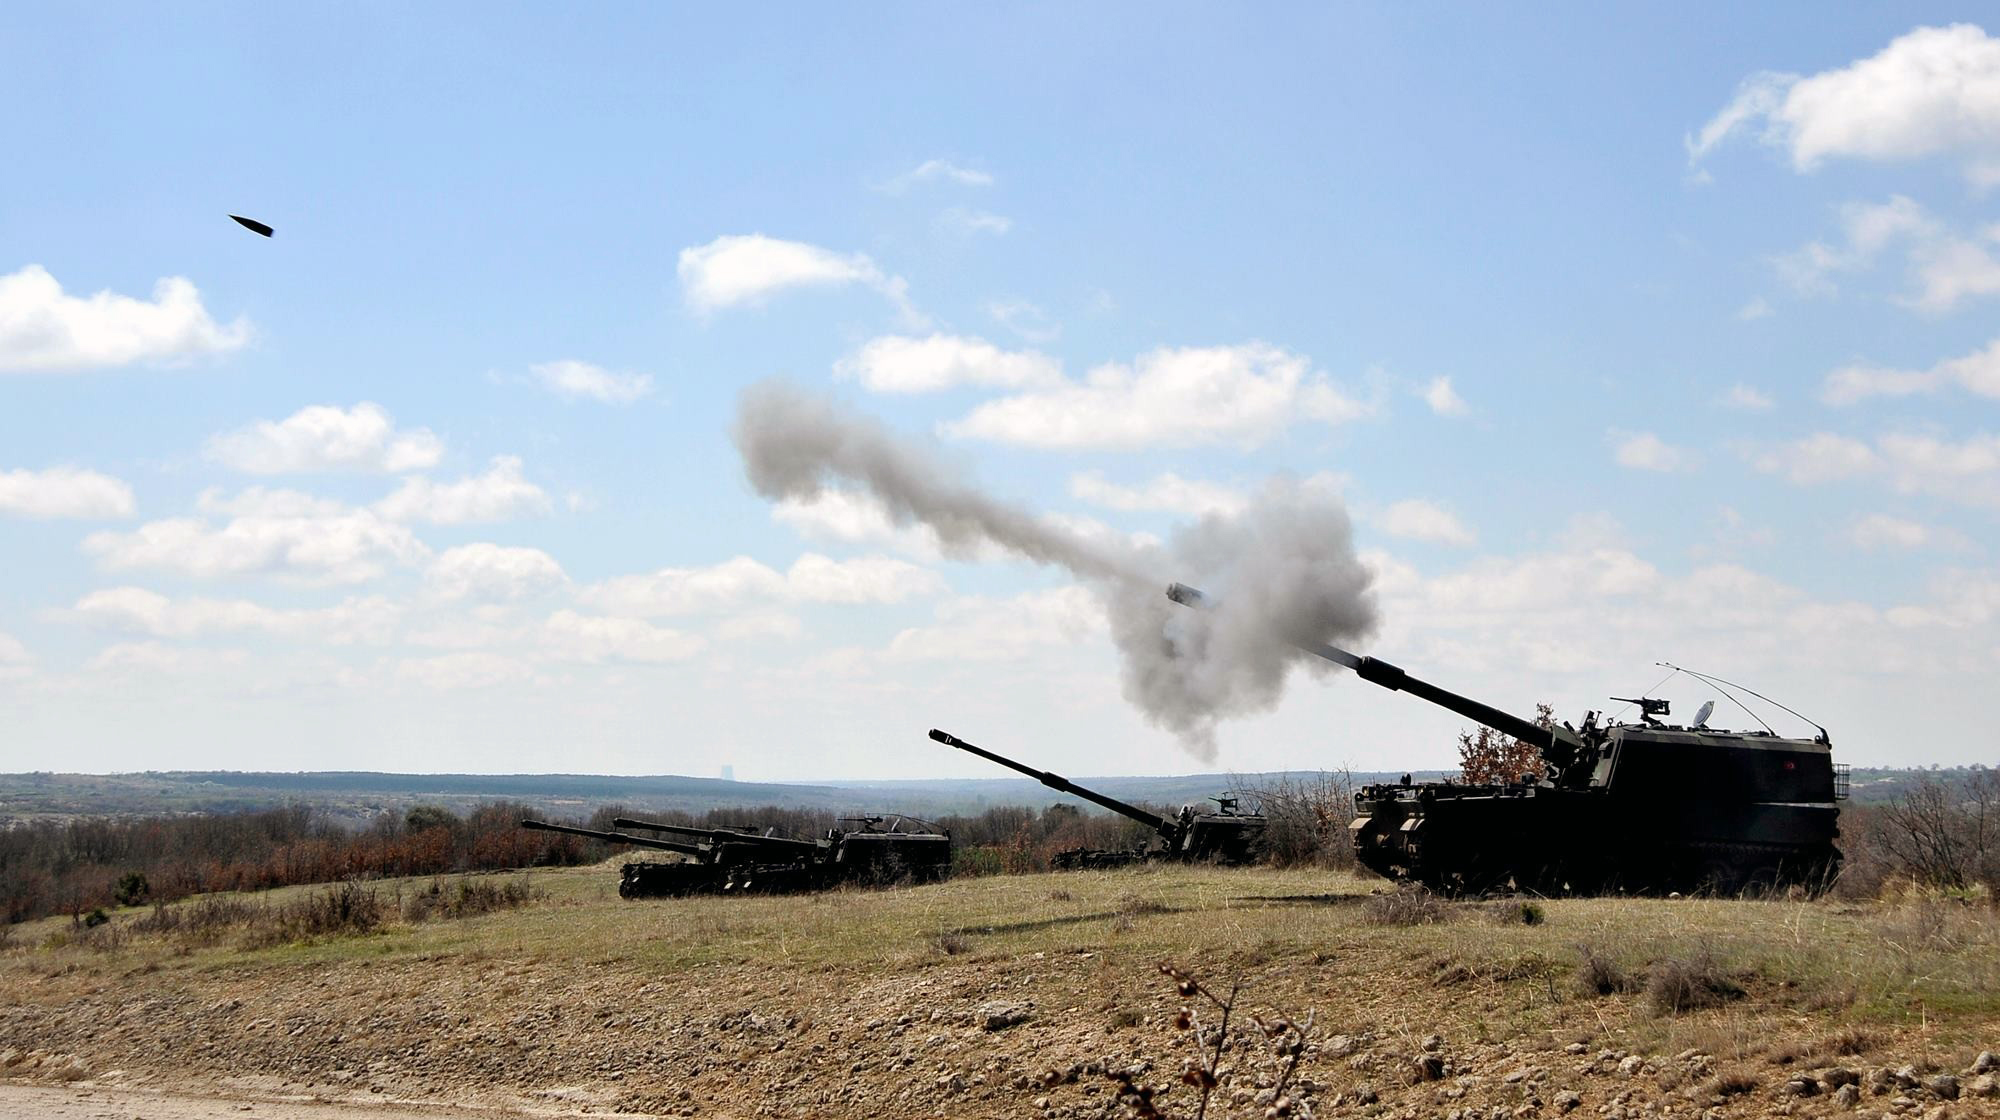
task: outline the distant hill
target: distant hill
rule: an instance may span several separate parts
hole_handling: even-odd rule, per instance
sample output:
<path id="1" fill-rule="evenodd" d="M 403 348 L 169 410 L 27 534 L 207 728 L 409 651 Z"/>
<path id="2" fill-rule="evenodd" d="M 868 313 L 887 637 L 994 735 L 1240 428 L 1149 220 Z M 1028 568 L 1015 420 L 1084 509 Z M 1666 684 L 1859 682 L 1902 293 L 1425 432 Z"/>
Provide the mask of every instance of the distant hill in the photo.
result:
<path id="1" fill-rule="evenodd" d="M 801 784 L 743 782 L 677 775 L 623 776 L 562 774 L 404 774 L 373 772 L 161 771 L 110 775 L 42 773 L 0 774 L 0 821 L 37 817 L 224 813 L 305 803 L 356 823 L 425 802 L 462 810 L 486 801 L 518 801 L 556 817 L 584 817 L 605 804 L 637 810 L 705 810 L 765 806 L 847 812 L 894 812 L 925 816 L 978 813 L 999 806 L 1037 807 L 1075 799 L 1025 778 L 841 781 Z M 1073 782 L 1120 800 L 1170 809 L 1235 790 L 1253 802 L 1255 793 L 1289 784 L 1318 784 L 1336 776 L 1327 771 L 1161 776 L 1075 776 Z M 1949 778 L 1954 771 L 1856 768 L 1851 781 L 1856 803 L 1886 802 L 1928 774 Z M 1361 771 L 1347 776 L 1357 785 L 1396 780 L 1401 774 Z M 1417 772 L 1418 781 L 1441 778 L 1440 771 Z"/>

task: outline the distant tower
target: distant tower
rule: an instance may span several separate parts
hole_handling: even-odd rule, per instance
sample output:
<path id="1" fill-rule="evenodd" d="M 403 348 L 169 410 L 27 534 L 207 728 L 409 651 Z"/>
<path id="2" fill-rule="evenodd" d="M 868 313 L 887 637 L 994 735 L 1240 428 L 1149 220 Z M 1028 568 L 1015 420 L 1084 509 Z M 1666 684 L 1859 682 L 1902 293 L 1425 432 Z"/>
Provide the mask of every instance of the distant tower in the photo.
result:
<path id="1" fill-rule="evenodd" d="M 720 779 L 726 781 L 734 781 L 734 772 L 733 765 L 723 765 L 720 769 Z"/>

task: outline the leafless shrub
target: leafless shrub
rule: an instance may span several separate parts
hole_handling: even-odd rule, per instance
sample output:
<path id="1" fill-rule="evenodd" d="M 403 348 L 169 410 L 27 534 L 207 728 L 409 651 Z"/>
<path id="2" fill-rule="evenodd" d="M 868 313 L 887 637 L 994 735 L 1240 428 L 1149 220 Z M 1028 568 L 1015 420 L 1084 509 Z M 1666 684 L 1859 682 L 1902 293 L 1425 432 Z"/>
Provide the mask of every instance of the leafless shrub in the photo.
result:
<path id="1" fill-rule="evenodd" d="M 1646 998 L 1651 1009 L 1658 1014 L 1677 1015 L 1691 1011 L 1715 1007 L 1743 997 L 1746 993 L 1735 977 L 1723 968 L 1708 950 L 1703 949 L 1686 958 L 1672 958 L 1656 961 L 1649 971 L 1646 987 Z"/>
<path id="2" fill-rule="evenodd" d="M 451 884 L 437 878 L 404 900 L 401 907 L 404 919 L 411 922 L 431 920 L 456 920 L 504 910 L 517 909 L 540 897 L 523 876 L 498 883 L 485 879 L 462 878 Z"/>
<path id="3" fill-rule="evenodd" d="M 1619 963 L 1588 945 L 1578 945 L 1581 960 L 1575 973 L 1575 986 L 1583 995 L 1599 997 L 1634 991 L 1640 985 Z"/>
<path id="4" fill-rule="evenodd" d="M 1146 915 L 1169 913 L 1171 908 L 1162 902 L 1130 894 L 1122 896 L 1117 902 L 1115 911 L 1122 916 L 1131 917 Z"/>
<path id="5" fill-rule="evenodd" d="M 1424 888 L 1404 888 L 1391 893 L 1371 896 L 1361 907 L 1361 920 L 1374 925 L 1405 927 L 1444 923 L 1452 919 L 1453 913 L 1448 903 Z"/>
<path id="6" fill-rule="evenodd" d="M 1309 1014 L 1302 1023 L 1285 1016 L 1249 1017 L 1253 1029 L 1245 1030 L 1236 1014 L 1242 983 L 1233 981 L 1226 995 L 1203 984 L 1198 978 L 1170 963 L 1162 963 L 1158 971 L 1173 982 L 1176 992 L 1189 1004 L 1181 1008 L 1172 1023 L 1188 1053 L 1182 1060 L 1179 1082 L 1194 1089 L 1193 1119 L 1204 1120 L 1217 1091 L 1235 1083 L 1265 1086 L 1256 1095 L 1266 1117 L 1288 1117 L 1301 1110 L 1289 1094 L 1296 1069 L 1309 1044 L 1313 1016 Z M 1133 1120 L 1167 1120 L 1161 1101 L 1169 1086 L 1141 1084 L 1137 1067 L 1105 1071 L 1116 1087 L 1116 1101 Z M 1234 1046 L 1231 1063 L 1223 1064 L 1223 1054 Z M 1212 1026 L 1203 1020 L 1213 1015 Z"/>
<path id="7" fill-rule="evenodd" d="M 150 913 L 133 921 L 130 927 L 134 933 L 172 936 L 190 944 L 213 944 L 226 932 L 255 924 L 263 916 L 265 908 L 238 897 L 209 895 L 175 905 L 156 904 Z"/>
<path id="8" fill-rule="evenodd" d="M 250 943 L 254 946 L 266 946 L 304 940 L 317 937 L 368 934 L 380 927 L 389 908 L 373 889 L 366 889 L 352 881 L 309 893 L 268 909 L 268 918 L 253 929 Z"/>
<path id="9" fill-rule="evenodd" d="M 936 954 L 944 956 L 955 956 L 969 951 L 972 947 L 970 939 L 961 932 L 954 930 L 941 930 L 932 934 L 929 939 L 929 946 Z"/>
<path id="10" fill-rule="evenodd" d="M 1248 790 L 1261 805 L 1267 821 L 1262 844 L 1265 861 L 1280 867 L 1315 867 L 1344 870 L 1352 867 L 1354 861 L 1348 826 L 1354 815 L 1353 784 L 1347 770 L 1328 772 L 1316 778 L 1287 778 Z"/>
<path id="11" fill-rule="evenodd" d="M 1713 1077 L 1701 1086 L 1700 1092 L 1709 1098 L 1724 1098 L 1751 1093 L 1757 1089 L 1760 1083 L 1754 1075 L 1742 1072 L 1730 1072 Z"/>

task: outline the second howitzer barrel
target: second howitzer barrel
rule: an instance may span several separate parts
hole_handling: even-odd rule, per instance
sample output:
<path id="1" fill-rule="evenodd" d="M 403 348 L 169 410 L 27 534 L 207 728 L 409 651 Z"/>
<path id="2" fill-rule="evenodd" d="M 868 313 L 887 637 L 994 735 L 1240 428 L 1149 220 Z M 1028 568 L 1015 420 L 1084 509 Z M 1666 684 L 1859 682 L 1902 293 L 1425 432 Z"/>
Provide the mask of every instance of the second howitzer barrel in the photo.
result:
<path id="1" fill-rule="evenodd" d="M 536 820 L 524 820 L 520 822 L 522 828 L 570 834 L 612 843 L 626 844 L 674 852 L 685 855 L 699 856 L 705 853 L 699 846 L 632 836 L 625 834 L 554 824 Z"/>
<path id="2" fill-rule="evenodd" d="M 746 844 L 789 851 L 815 849 L 822 846 L 813 841 L 764 835 L 727 829 L 706 829 L 621 817 L 614 820 L 614 826 L 621 828 L 638 828 L 698 837 L 711 843 Z"/>
<path id="3" fill-rule="evenodd" d="M 1051 788 L 1083 798 L 1111 811 L 1141 822 L 1170 838 L 1176 833 L 1173 822 L 1140 808 L 1074 784 L 1062 776 L 1031 767 L 969 743 L 947 732 L 932 728 L 928 736 L 940 743 L 960 749 L 1029 776 Z"/>

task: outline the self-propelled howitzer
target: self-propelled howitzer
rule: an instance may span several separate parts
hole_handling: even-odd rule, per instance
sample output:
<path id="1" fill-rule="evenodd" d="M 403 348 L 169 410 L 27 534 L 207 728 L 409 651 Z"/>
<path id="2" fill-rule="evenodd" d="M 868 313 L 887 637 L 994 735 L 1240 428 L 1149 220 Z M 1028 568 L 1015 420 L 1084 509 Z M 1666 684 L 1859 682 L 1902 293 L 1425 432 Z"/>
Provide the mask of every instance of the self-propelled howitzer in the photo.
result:
<path id="1" fill-rule="evenodd" d="M 1325 644 L 1300 647 L 1352 670 L 1364 681 L 1416 696 L 1535 747 L 1545 772 L 1507 785 L 1404 781 L 1367 786 L 1358 791 L 1350 835 L 1358 862 L 1386 876 L 1414 880 L 1444 891 L 1473 893 L 1509 887 L 1542 893 L 1742 891 L 1799 885 L 1814 891 L 1828 886 L 1840 866 L 1837 800 L 1845 796 L 1844 771 L 1834 765 L 1825 729 L 1810 739 L 1780 737 L 1769 731 L 1743 732 L 1665 725 L 1666 701 L 1645 699 L 1640 724 L 1599 724 L 1597 712 L 1587 713 L 1580 726 L 1539 724 L 1423 681 L 1391 664 Z M 1174 583 L 1168 597 L 1192 607 L 1205 604 L 1200 591 Z"/>
<path id="2" fill-rule="evenodd" d="M 1170 819 L 1073 783 L 1059 775 L 1034 768 L 972 744 L 944 731 L 933 729 L 928 734 L 933 740 L 965 751 L 1032 777 L 1050 788 L 1077 796 L 1153 829 L 1162 839 L 1163 847 L 1155 853 L 1159 858 L 1237 864 L 1253 861 L 1261 848 L 1266 821 L 1264 815 L 1237 813 L 1235 798 L 1216 798 L 1219 808 L 1211 813 L 1185 805 L 1177 816 Z M 1138 856 L 1123 853 L 1080 850 L 1057 854 L 1057 866 L 1100 867 L 1131 861 Z"/>
<path id="3" fill-rule="evenodd" d="M 522 828 L 575 835 L 610 843 L 671 852 L 687 857 L 687 862 L 672 862 L 639 860 L 623 864 L 618 891 L 623 898 L 670 897 L 716 892 L 724 889 L 728 878 L 728 869 L 716 859 L 718 853 L 714 849 L 697 845 L 632 836 L 626 834 L 549 823 L 537 820 L 522 820 Z"/>

